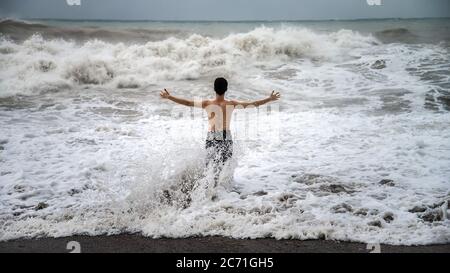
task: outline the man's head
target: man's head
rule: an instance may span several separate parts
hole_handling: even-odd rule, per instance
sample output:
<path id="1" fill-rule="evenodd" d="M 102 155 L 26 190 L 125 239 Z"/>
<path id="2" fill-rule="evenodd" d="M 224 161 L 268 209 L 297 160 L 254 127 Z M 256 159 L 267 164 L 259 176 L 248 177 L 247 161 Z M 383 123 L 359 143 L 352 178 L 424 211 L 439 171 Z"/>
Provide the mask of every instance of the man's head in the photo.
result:
<path id="1" fill-rule="evenodd" d="M 214 83 L 214 89 L 217 95 L 222 95 L 227 91 L 228 83 L 226 79 L 221 77 L 216 79 Z"/>

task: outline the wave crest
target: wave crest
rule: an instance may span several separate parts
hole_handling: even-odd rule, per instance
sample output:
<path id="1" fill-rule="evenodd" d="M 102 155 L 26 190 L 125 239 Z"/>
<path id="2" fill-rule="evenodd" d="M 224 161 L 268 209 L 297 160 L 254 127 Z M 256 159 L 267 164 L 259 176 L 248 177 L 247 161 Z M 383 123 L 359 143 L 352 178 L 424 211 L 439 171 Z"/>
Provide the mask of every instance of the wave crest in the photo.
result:
<path id="1" fill-rule="evenodd" d="M 45 78 L 47 82 L 69 80 L 76 86 L 85 84 L 106 85 L 110 88 L 120 88 L 134 87 L 164 80 L 192 80 L 217 74 L 228 75 L 240 74 L 244 76 L 260 66 L 270 67 L 298 59 L 308 59 L 316 61 L 338 61 L 349 58 L 352 49 L 370 47 L 378 41 L 370 36 L 364 36 L 349 30 L 342 30 L 329 34 L 317 33 L 305 28 L 291 27 L 272 28 L 260 27 L 249 32 L 232 34 L 222 38 L 215 38 L 194 34 L 184 39 L 173 37 L 163 40 L 130 45 L 122 43 L 115 44 L 94 39 L 81 44 L 63 39 L 48 40 L 37 34 L 20 43 L 5 39 L 0 40 L 0 66 L 6 68 L 0 75 L 0 96 L 13 93 L 26 95 L 32 88 L 36 78 Z M 122 79 L 139 79 L 139 83 L 126 82 Z M 14 87 L 14 93 L 8 87 Z"/>
<path id="2" fill-rule="evenodd" d="M 98 61 L 87 60 L 71 66 L 67 72 L 66 77 L 80 84 L 103 84 L 110 81 L 114 76 L 113 70 L 109 66 L 105 61 L 97 60 Z"/>

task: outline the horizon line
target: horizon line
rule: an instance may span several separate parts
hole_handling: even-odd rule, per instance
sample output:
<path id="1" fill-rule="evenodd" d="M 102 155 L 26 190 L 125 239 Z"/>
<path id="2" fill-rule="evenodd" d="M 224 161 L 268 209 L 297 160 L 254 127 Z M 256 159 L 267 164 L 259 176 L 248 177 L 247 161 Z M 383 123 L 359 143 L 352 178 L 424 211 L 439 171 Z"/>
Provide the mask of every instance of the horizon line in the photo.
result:
<path id="1" fill-rule="evenodd" d="M 258 22 L 316 22 L 339 21 L 374 21 L 397 20 L 419 20 L 442 19 L 450 19 L 450 17 L 397 17 L 375 18 L 365 18 L 343 19 L 278 19 L 266 20 L 262 19 L 254 20 L 250 19 L 238 20 L 211 20 L 207 19 L 203 20 L 190 20 L 166 19 L 162 20 L 154 19 L 77 19 L 55 18 L 30 18 L 24 17 L 20 18 L 16 17 L 0 17 L 0 21 L 9 20 L 22 20 L 39 21 L 37 20 L 46 21 L 58 21 L 81 22 L 95 22 L 93 21 L 100 22 L 159 22 L 194 23 L 235 23 Z"/>

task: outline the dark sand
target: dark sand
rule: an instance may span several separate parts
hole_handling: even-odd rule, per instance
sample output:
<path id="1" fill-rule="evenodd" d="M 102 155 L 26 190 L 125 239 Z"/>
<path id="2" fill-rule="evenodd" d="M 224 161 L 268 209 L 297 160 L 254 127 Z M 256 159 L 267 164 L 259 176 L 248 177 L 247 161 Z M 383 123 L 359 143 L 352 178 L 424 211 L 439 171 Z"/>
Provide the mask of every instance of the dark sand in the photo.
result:
<path id="1" fill-rule="evenodd" d="M 80 243 L 81 247 L 81 252 L 135 252 L 158 253 L 233 253 L 237 252 L 244 253 L 351 253 L 369 253 L 370 251 L 366 249 L 367 245 L 360 243 L 320 240 L 306 240 L 308 241 L 294 240 L 256 239 L 251 240 L 241 239 L 234 239 L 222 237 L 208 237 L 177 239 L 154 239 L 148 238 L 138 235 L 116 235 L 112 236 L 76 236 L 57 238 L 23 239 L 4 242 L 0 242 L 0 253 L 15 252 L 71 252 L 66 249 L 68 241 L 76 241 Z M 436 253 L 450 253 L 450 244 L 443 244 L 441 245 L 413 246 L 401 246 L 381 245 L 381 253 L 407 253 L 411 252 Z"/>

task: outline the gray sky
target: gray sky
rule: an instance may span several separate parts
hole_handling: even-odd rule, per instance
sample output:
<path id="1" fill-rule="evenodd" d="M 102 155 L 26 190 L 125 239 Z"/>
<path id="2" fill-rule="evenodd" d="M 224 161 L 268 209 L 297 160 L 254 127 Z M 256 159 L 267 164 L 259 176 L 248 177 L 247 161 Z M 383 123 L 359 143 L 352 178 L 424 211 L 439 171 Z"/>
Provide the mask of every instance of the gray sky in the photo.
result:
<path id="1" fill-rule="evenodd" d="M 450 0 L 382 0 L 382 6 L 369 6 L 366 0 L 81 0 L 81 6 L 69 6 L 65 0 L 0 0 L 0 17 L 31 18 L 101 20 L 308 20 L 341 19 L 382 18 L 412 18 L 435 17 L 450 17 Z"/>

